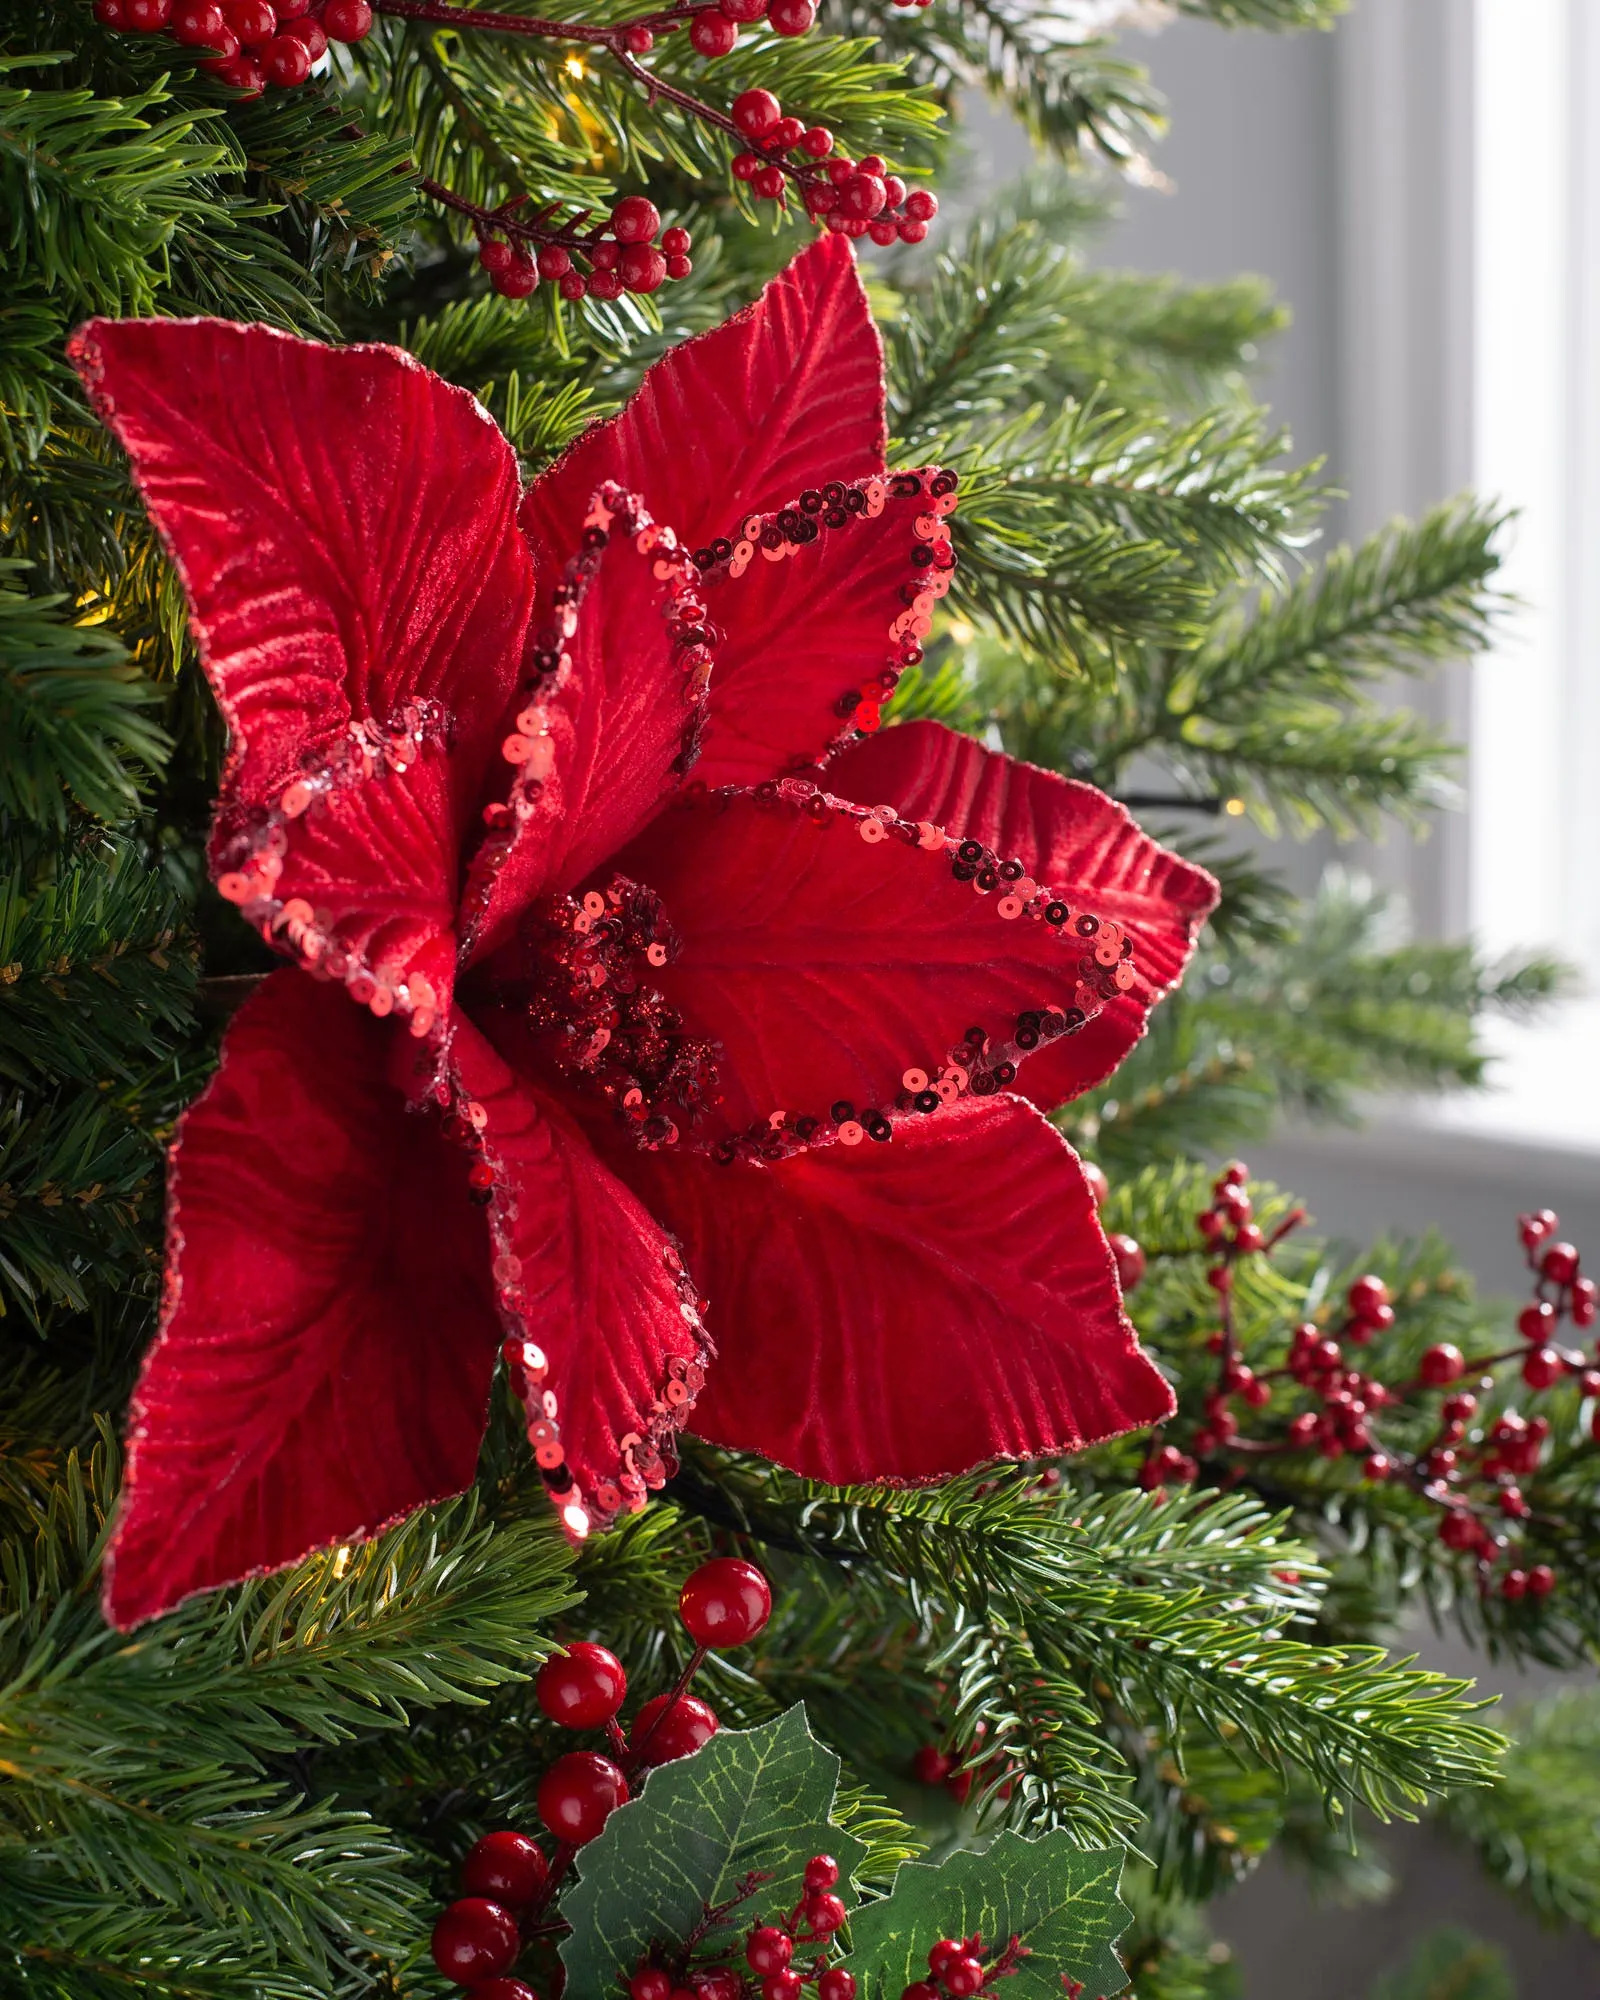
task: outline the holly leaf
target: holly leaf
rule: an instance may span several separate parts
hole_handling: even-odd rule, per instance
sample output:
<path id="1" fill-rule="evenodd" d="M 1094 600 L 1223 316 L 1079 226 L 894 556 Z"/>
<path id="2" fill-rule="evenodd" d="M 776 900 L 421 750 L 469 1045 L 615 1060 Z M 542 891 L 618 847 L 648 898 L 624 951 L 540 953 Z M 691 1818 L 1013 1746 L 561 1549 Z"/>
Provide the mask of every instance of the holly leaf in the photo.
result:
<path id="1" fill-rule="evenodd" d="M 928 1977 L 928 1948 L 941 1939 L 980 1936 L 985 1955 L 1002 1950 L 1014 1935 L 1028 1952 L 996 1988 L 1001 2000 L 1100 2000 L 1125 1988 L 1128 1976 L 1112 1947 L 1132 1919 L 1117 1893 L 1123 1857 L 1121 1850 L 1082 1850 L 1064 1830 L 1031 1840 L 1008 1830 L 981 1852 L 961 1851 L 938 1864 L 904 1863 L 889 1897 L 858 1911 L 852 1920 L 852 1954 L 848 1961 L 864 2000 L 893 2000 L 908 1984 Z"/>
<path id="2" fill-rule="evenodd" d="M 561 1948 L 568 1992 L 592 2000 L 617 1992 L 651 1943 L 681 1945 L 707 1910 L 734 1898 L 752 1871 L 771 1878 L 704 1933 L 696 1957 L 734 1947 L 756 1918 L 792 1908 L 800 1899 L 805 1863 L 817 1853 L 830 1853 L 842 1868 L 841 1895 L 866 1851 L 864 1843 L 831 1822 L 841 1762 L 811 1735 L 803 1707 L 796 1705 L 776 1720 L 748 1731 L 721 1731 L 697 1753 L 654 1769 L 637 1798 L 612 1814 L 600 1836 L 580 1851 L 577 1882 L 562 1896 L 561 1913 L 572 1929 Z"/>

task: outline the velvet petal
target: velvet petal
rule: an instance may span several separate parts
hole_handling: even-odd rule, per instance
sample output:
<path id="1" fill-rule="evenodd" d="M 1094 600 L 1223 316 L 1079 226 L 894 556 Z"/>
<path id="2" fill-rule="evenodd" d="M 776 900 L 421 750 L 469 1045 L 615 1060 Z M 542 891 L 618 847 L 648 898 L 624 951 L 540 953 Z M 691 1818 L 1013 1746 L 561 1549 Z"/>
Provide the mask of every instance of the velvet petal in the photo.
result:
<path id="1" fill-rule="evenodd" d="M 309 815 L 278 823 L 288 846 L 274 900 L 315 894 L 296 874 L 296 855 L 309 843 L 319 850 L 310 867 L 336 926 L 360 934 L 387 920 L 398 892 L 417 896 L 419 929 L 435 935 L 456 895 L 456 842 L 478 803 L 506 701 L 518 674 L 532 588 L 531 563 L 515 524 L 520 479 L 512 450 L 477 402 L 390 347 L 330 348 L 261 327 L 197 321 L 92 321 L 74 335 L 70 351 L 103 417 L 127 450 L 140 491 L 183 581 L 202 661 L 230 727 L 230 758 L 213 837 L 214 866 L 226 873 L 295 781 L 311 779 Z M 335 800 L 323 802 L 318 780 L 331 770 L 342 774 Z M 409 704 L 413 739 L 432 745 L 427 755 L 405 755 Z M 247 911 L 269 932 L 275 912 L 264 903 Z M 376 780 L 359 775 L 362 762 L 376 762 Z M 375 782 L 381 797 L 355 796 Z"/>
<path id="2" fill-rule="evenodd" d="M 468 1202 L 465 1161 L 406 1109 L 385 1074 L 397 1030 L 352 1007 L 342 994 L 286 970 L 273 975 L 230 1025 L 218 1075 L 185 1116 L 171 1157 L 168 1284 L 160 1332 L 146 1359 L 129 1423 L 127 1478 L 109 1560 L 107 1615 L 122 1627 L 150 1617 L 195 1592 L 284 1564 L 323 1544 L 354 1537 L 471 1482 L 499 1343 L 483 1215 Z"/>
<path id="3" fill-rule="evenodd" d="M 1047 1110 L 1105 1081 L 1143 1036 L 1150 1008 L 1183 976 L 1199 927 L 1215 906 L 1219 890 L 1213 876 L 1147 837 L 1125 809 L 1093 787 L 994 752 L 936 723 L 921 721 L 895 727 L 845 750 L 829 767 L 826 781 L 833 791 L 868 805 L 889 804 L 905 817 L 933 821 L 955 837 L 977 839 L 1002 857 L 1020 860 L 1029 874 L 1065 892 L 1068 900 L 1114 920 L 1135 939 L 1135 984 L 1115 998 L 1080 1032 L 1042 1049 L 1022 1068 L 1015 1088 Z"/>
<path id="4" fill-rule="evenodd" d="M 677 1231 L 708 1300 L 707 1325 L 719 1349 L 691 1427 L 712 1441 L 759 1453 L 829 1482 L 938 1479 L 991 1459 L 1066 1452 L 1170 1415 L 1173 1397 L 1163 1377 L 1137 1346 L 1081 1167 L 1061 1137 L 1031 1106 L 1003 1095 L 900 1127 L 889 1145 L 836 1146 L 772 1167 L 715 1165 L 698 1156 L 636 1154 L 624 1170 L 658 1215 Z"/>
<path id="5" fill-rule="evenodd" d="M 543 577 L 573 553 L 591 494 L 607 479 L 639 493 L 655 519 L 673 524 L 692 550 L 736 529 L 746 516 L 784 508 L 808 487 L 865 476 L 883 468 L 885 428 L 881 346 L 848 242 L 830 235 L 802 252 L 752 306 L 720 327 L 671 351 L 652 368 L 621 416 L 590 431 L 531 487 L 521 516 Z M 813 710 L 823 714 L 852 675 L 834 656 L 835 636 L 819 621 L 804 647 L 798 631 L 788 635 L 781 657 L 770 658 L 737 631 L 741 618 L 755 631 L 769 623 L 759 588 L 741 612 L 722 591 L 715 612 L 735 642 L 713 673 L 706 757 L 697 775 L 712 783 L 743 779 L 752 746 L 763 746 L 763 777 L 801 757 L 814 757 L 833 731 L 819 732 Z M 774 689 L 782 677 L 803 676 L 803 688 L 782 690 L 774 712 Z M 856 648 L 848 632 L 838 644 L 852 659 Z M 821 583 L 820 571 L 808 564 L 809 581 Z"/>
<path id="6" fill-rule="evenodd" d="M 462 1082 L 488 1114 L 483 1140 L 499 1182 L 494 1224 L 502 1258 L 508 1252 L 521 1267 L 507 1281 L 505 1301 L 547 1357 L 566 1461 L 592 1508 L 597 1490 L 618 1480 L 628 1437 L 663 1437 L 683 1421 L 689 1403 L 664 1401 L 673 1363 L 701 1362 L 704 1343 L 679 1256 L 662 1227 L 599 1157 L 573 1117 L 530 1071 L 515 1072 L 483 1036 L 463 1020 L 453 1050 Z"/>
<path id="7" fill-rule="evenodd" d="M 1001 1042 L 1011 1036 L 1023 1011 L 1075 1006 L 1084 946 L 1073 933 L 1022 917 L 1010 922 L 999 916 L 1000 900 L 954 878 L 948 854 L 886 838 L 870 843 L 859 836 L 863 821 L 840 809 L 817 816 L 797 804 L 741 796 L 675 805 L 617 860 L 620 868 L 655 888 L 682 943 L 681 954 L 657 976 L 691 1033 L 720 1042 L 722 1098 L 701 1136 L 744 1128 L 776 1111 L 823 1117 L 837 1100 L 885 1109 L 893 1105 L 909 1068 L 936 1074 L 970 1026 Z"/>

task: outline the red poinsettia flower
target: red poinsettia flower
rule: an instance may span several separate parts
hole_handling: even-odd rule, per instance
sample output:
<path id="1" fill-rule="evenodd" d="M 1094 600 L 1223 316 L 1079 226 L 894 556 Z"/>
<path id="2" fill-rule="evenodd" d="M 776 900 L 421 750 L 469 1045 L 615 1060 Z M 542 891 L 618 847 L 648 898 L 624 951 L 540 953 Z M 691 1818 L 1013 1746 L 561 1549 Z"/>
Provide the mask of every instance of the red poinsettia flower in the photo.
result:
<path id="1" fill-rule="evenodd" d="M 499 1355 L 526 1403 L 536 1458 L 574 1533 L 638 1507 L 667 1474 L 679 1424 L 827 1480 L 926 1480 L 991 1459 L 1062 1451 L 1163 1417 L 1170 1391 L 1136 1344 L 1082 1168 L 1040 1111 L 1106 1077 L 1182 967 L 1215 887 L 1101 795 L 924 722 L 873 733 L 949 582 L 952 474 L 886 471 L 881 351 L 846 242 L 807 249 L 751 309 L 655 366 L 632 403 L 524 491 L 512 450 L 474 399 L 387 347 L 332 348 L 219 321 L 91 323 L 71 351 L 183 578 L 202 661 L 232 734 L 211 852 L 219 889 L 297 967 L 272 974 L 229 1026 L 219 1069 L 172 1148 L 167 1297 L 134 1404 L 107 1606 L 119 1624 L 361 1532 L 470 1483 Z"/>

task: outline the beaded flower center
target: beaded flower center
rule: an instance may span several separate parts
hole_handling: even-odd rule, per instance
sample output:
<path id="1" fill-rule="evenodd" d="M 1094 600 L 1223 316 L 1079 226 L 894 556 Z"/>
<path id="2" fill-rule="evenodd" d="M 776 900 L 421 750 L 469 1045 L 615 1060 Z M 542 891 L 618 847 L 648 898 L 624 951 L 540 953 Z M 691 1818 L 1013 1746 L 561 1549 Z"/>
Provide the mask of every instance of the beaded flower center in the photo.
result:
<path id="1" fill-rule="evenodd" d="M 640 1146 L 652 1150 L 671 1144 L 717 1101 L 719 1048 L 715 1043 L 685 1034 L 681 1015 L 654 982 L 654 973 L 677 957 L 682 945 L 654 891 L 619 874 L 603 889 L 545 899 L 528 914 L 519 930 L 520 975 L 512 978 L 509 995 L 521 1006 L 550 1059 L 567 1079 L 609 1103 Z"/>

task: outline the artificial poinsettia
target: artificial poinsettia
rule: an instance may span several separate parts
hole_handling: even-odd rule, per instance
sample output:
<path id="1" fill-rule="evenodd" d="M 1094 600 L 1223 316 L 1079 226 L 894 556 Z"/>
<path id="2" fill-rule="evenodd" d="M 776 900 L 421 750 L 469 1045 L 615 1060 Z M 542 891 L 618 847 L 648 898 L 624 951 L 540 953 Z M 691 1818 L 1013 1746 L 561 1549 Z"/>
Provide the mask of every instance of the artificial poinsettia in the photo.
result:
<path id="1" fill-rule="evenodd" d="M 230 1024 L 217 1077 L 186 1116 L 171 1161 L 168 1292 L 134 1405 L 107 1603 L 118 1623 L 377 1525 L 471 1480 L 498 1355 L 525 1399 L 535 1456 L 575 1533 L 645 1503 L 682 1424 L 828 1480 L 926 1480 L 989 1459 L 1064 1450 L 1162 1417 L 1170 1392 L 1134 1339 L 1081 1166 L 1040 1111 L 1109 1074 L 1181 968 L 1215 888 L 1100 795 L 923 722 L 876 733 L 879 705 L 918 649 L 949 580 L 952 474 L 886 473 L 881 351 L 846 242 L 808 249 L 751 309 L 661 361 L 620 418 L 591 432 L 524 492 L 510 447 L 477 403 L 390 348 L 331 348 L 219 321 L 92 323 L 72 352 L 182 576 L 202 661 L 232 734 L 211 849 L 219 889 L 288 957 Z"/>

